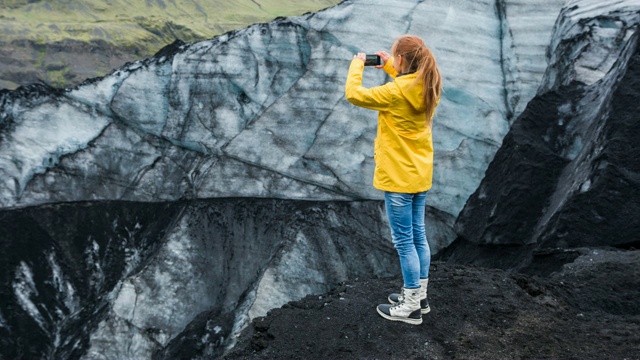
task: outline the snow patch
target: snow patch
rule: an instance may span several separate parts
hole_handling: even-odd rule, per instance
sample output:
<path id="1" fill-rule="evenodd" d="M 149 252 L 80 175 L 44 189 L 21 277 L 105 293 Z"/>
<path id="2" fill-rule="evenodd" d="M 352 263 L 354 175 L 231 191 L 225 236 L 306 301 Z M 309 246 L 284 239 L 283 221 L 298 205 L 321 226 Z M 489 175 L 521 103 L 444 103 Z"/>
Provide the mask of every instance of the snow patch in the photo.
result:
<path id="1" fill-rule="evenodd" d="M 4 328 L 10 330 L 10 329 L 1 311 L 0 312 L 0 328 Z"/>
<path id="2" fill-rule="evenodd" d="M 118 316 L 129 321 L 132 321 L 134 317 L 137 300 L 137 294 L 135 286 L 128 278 L 121 285 L 116 299 L 113 304 L 112 308 L 114 313 Z"/>
<path id="3" fill-rule="evenodd" d="M 38 296 L 38 293 L 34 279 L 34 275 L 31 268 L 22 260 L 16 271 L 15 278 L 13 284 L 14 294 L 21 308 L 28 313 L 31 318 L 33 318 L 40 328 L 48 333 L 45 319 L 32 299 Z"/>
<path id="4" fill-rule="evenodd" d="M 75 295 L 75 290 L 71 282 L 66 280 L 61 268 L 56 259 L 54 252 L 50 252 L 47 257 L 47 261 L 52 272 L 52 283 L 57 292 L 56 296 L 58 297 L 62 296 L 61 302 L 64 304 L 67 310 L 67 314 L 72 314 L 79 310 L 80 302 Z M 61 314 L 61 318 L 65 318 L 66 314 Z"/>

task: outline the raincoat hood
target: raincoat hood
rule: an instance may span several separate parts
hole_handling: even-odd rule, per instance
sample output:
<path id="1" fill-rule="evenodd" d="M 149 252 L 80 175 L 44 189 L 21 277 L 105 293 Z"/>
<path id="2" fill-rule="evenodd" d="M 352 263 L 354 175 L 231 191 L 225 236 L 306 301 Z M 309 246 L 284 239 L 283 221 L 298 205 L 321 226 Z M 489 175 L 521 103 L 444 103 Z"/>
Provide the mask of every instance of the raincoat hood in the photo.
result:
<path id="1" fill-rule="evenodd" d="M 417 112 L 426 112 L 426 105 L 424 101 L 423 92 L 423 86 L 417 80 L 417 73 L 407 73 L 409 74 L 399 75 L 395 78 L 395 83 L 398 85 L 399 89 L 404 97 Z"/>

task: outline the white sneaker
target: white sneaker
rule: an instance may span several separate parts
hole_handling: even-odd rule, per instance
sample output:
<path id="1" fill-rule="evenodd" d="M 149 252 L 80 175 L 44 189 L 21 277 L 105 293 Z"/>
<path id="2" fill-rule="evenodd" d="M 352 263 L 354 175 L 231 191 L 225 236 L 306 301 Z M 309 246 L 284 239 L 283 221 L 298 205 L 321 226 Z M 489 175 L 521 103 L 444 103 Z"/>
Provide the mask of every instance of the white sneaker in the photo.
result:
<path id="1" fill-rule="evenodd" d="M 420 305 L 422 314 L 426 314 L 430 312 L 430 307 L 427 298 L 427 293 L 428 279 L 420 279 L 420 290 L 421 288 L 420 297 Z M 388 300 L 391 304 L 395 304 L 403 300 L 402 294 L 393 293 L 388 296 Z"/>
<path id="2" fill-rule="evenodd" d="M 418 325 L 422 323 L 422 316 L 419 297 L 420 296 L 421 288 L 413 289 L 408 289 L 402 288 L 402 300 L 393 305 L 389 304 L 380 304 L 377 308 L 377 312 L 386 319 L 394 321 L 400 321 L 414 325 Z"/>

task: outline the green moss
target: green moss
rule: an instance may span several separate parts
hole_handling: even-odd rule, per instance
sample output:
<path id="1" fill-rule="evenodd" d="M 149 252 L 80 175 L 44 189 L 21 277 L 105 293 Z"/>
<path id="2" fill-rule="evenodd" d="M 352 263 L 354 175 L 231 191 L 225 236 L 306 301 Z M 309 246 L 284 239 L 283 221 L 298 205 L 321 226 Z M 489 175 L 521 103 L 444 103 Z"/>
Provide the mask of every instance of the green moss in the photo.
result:
<path id="1" fill-rule="evenodd" d="M 47 71 L 47 77 L 46 82 L 52 86 L 55 87 L 62 88 L 66 86 L 64 85 L 68 82 L 65 76 L 65 74 L 69 71 L 65 70 Z"/>
<path id="2" fill-rule="evenodd" d="M 153 35 L 163 39 L 181 37 L 183 41 L 210 38 L 223 32 L 248 26 L 252 23 L 269 21 L 278 16 L 292 16 L 311 11 L 316 11 L 337 4 L 340 0 L 255 0 L 218 0 L 197 2 L 178 0 L 166 3 L 164 8 L 154 3 L 148 7 L 147 2 L 114 0 L 107 3 L 97 0 L 88 0 L 57 2 L 41 2 L 17 1 L 4 1 L 0 11 L 0 16 L 4 19 L 12 19 L 11 24 L 14 35 L 2 34 L 2 41 L 26 39 L 42 43 L 50 43 L 67 39 L 87 41 L 95 39 L 106 39 L 114 43 L 124 42 L 133 43 L 139 39 Z M 140 27 L 136 32 L 131 30 Z"/>
<path id="3" fill-rule="evenodd" d="M 36 62 L 36 67 L 38 68 L 42 68 L 44 64 L 44 59 L 46 55 L 46 50 L 44 46 L 36 46 L 37 55 Z"/>
<path id="4" fill-rule="evenodd" d="M 25 42 L 31 44 L 17 60 L 27 64 L 31 73 L 55 86 L 63 87 L 71 85 L 82 78 L 105 75 L 114 67 L 113 50 L 120 54 L 119 59 L 137 59 L 151 56 L 163 47 L 178 39 L 188 43 L 211 38 L 225 32 L 242 28 L 255 23 L 267 22 L 281 16 L 295 16 L 333 6 L 342 0 L 212 0 L 206 1 L 180 0 L 164 1 L 164 8 L 154 1 L 150 7 L 146 1 L 112 0 L 107 2 L 99 0 L 34 1 L 30 0 L 0 0 L 0 44 L 11 44 L 15 40 L 18 45 Z M 81 75 L 72 73 L 75 66 L 69 56 L 77 51 L 78 42 L 88 44 L 87 49 L 98 47 L 94 60 L 90 60 L 91 53 L 83 59 Z M 3 72 L 0 68 L 0 81 L 3 87 L 15 87 L 3 78 Z"/>
<path id="5" fill-rule="evenodd" d="M 6 89 L 13 90 L 17 89 L 20 85 L 14 82 L 8 80 L 0 79 L 0 89 Z"/>

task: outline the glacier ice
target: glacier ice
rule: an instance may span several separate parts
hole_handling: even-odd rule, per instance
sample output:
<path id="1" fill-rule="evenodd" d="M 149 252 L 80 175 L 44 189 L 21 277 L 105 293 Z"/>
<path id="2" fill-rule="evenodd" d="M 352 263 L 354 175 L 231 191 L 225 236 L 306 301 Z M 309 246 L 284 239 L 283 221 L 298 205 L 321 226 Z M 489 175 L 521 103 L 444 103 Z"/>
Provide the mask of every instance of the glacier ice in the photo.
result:
<path id="1" fill-rule="evenodd" d="M 395 37 L 406 32 L 422 36 L 435 53 L 445 80 L 445 90 L 433 129 L 436 152 L 436 175 L 428 206 L 450 218 L 435 225 L 433 239 L 444 244 L 451 241 L 451 231 L 446 230 L 477 186 L 509 126 L 537 90 L 546 64 L 545 53 L 562 0 L 547 0 L 542 3 L 506 1 L 449 1 L 415 2 L 348 1 L 321 12 L 255 25 L 194 44 L 174 43 L 150 59 L 128 64 L 101 79 L 95 79 L 72 89 L 45 96 L 38 107 L 10 93 L 4 94 L 2 137 L 0 141 L 0 172 L 5 180 L 0 189 L 0 201 L 4 207 L 17 207 L 61 201 L 108 200 L 154 201 L 235 196 L 322 200 L 381 199 L 381 194 L 370 186 L 373 168 L 372 144 L 375 133 L 375 113 L 349 105 L 343 98 L 343 84 L 350 59 L 355 51 L 371 52 L 389 47 Z M 367 68 L 364 85 L 373 86 L 389 81 L 385 74 Z M 42 118 L 50 119 L 43 127 Z"/>

